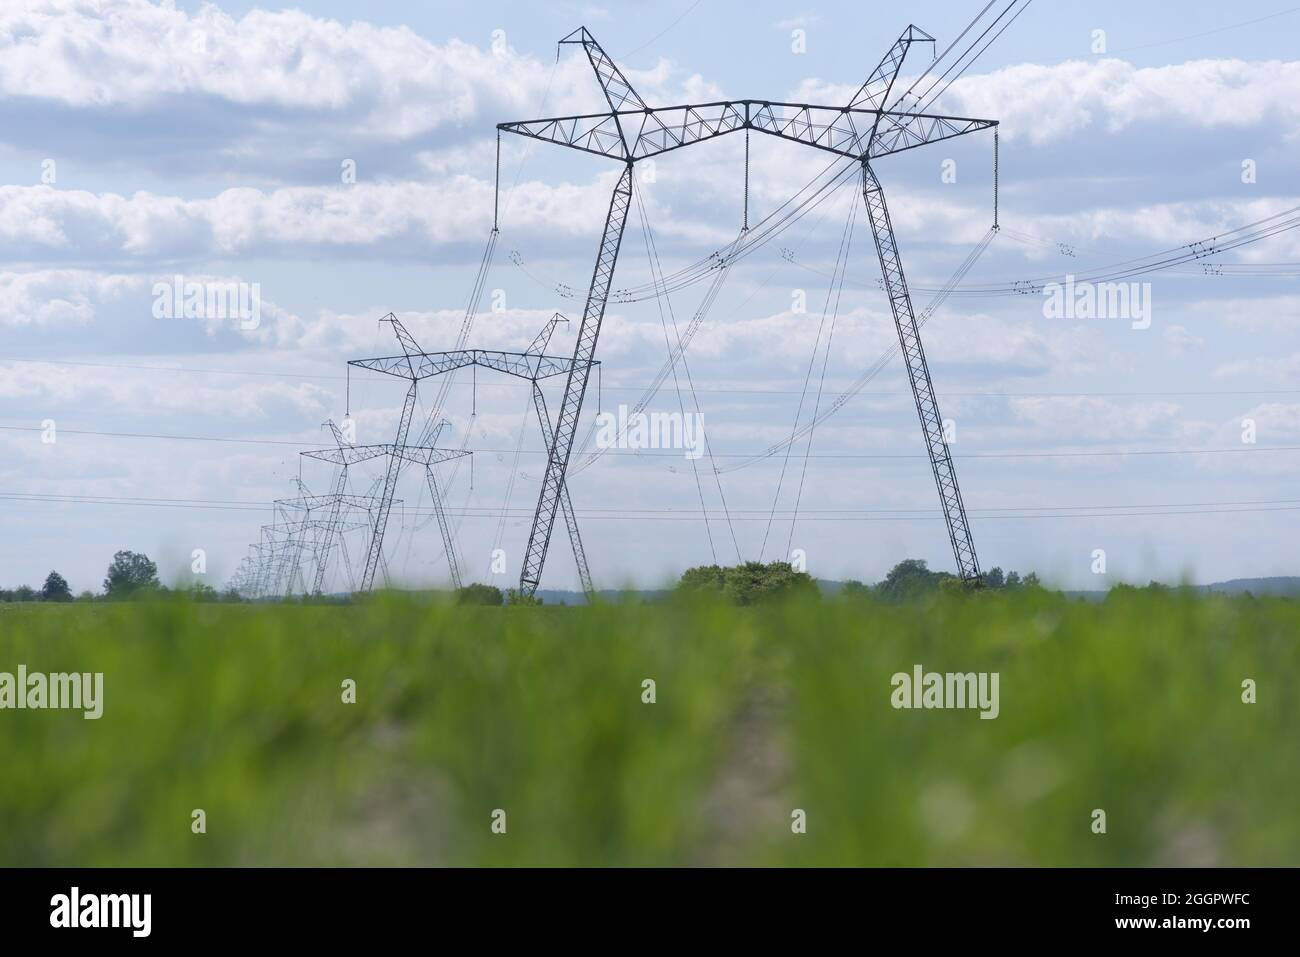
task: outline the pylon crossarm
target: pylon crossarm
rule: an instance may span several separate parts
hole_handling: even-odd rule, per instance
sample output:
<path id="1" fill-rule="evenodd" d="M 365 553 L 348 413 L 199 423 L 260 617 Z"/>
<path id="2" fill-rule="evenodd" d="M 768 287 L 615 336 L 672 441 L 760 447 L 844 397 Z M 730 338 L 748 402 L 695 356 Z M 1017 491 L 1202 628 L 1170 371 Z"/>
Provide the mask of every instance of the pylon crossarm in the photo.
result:
<path id="1" fill-rule="evenodd" d="M 980 571 L 973 541 L 935 393 L 883 190 L 870 165 L 864 162 L 862 166 L 864 199 L 869 214 L 886 292 L 889 300 L 941 502 L 949 535 L 960 577 L 966 581 L 979 580 Z"/>
<path id="2" fill-rule="evenodd" d="M 619 112 L 615 114 L 591 114 L 498 124 L 498 129 L 615 159 L 641 160 L 747 128 L 800 143 L 848 158 L 877 157 L 932 142 L 995 126 L 997 121 L 939 114 L 892 112 L 869 108 L 748 99 Z"/>
<path id="3" fill-rule="evenodd" d="M 319 460 L 342 466 L 370 460 L 388 454 L 392 448 L 391 444 L 380 444 L 378 445 L 366 445 L 348 446 L 304 451 L 300 453 L 303 457 Z"/>
<path id="4" fill-rule="evenodd" d="M 393 454 L 405 462 L 426 467 L 436 465 L 454 459 L 473 455 L 469 450 L 427 447 L 407 446 L 395 449 Z"/>
<path id="5" fill-rule="evenodd" d="M 521 378 L 536 380 L 567 374 L 572 370 L 573 362 L 572 358 L 521 353 L 479 350 L 473 352 L 475 364 Z"/>
<path id="6" fill-rule="evenodd" d="M 882 112 L 875 132 L 871 139 L 867 157 L 873 159 L 901 152 L 924 145 L 996 127 L 1000 124 L 993 120 L 967 118 L 933 114 Z"/>
<path id="7" fill-rule="evenodd" d="M 421 380 L 475 365 L 486 367 L 528 379 L 543 378 L 568 374 L 573 361 L 566 357 L 480 349 L 349 360 L 350 365 L 408 380 Z"/>
<path id="8" fill-rule="evenodd" d="M 288 508 L 310 510 L 328 507 L 337 501 L 344 505 L 354 508 L 372 508 L 376 501 L 374 497 L 335 492 L 317 495 L 311 495 L 296 499 L 276 500 L 275 504 Z M 346 475 L 343 475 L 340 484 L 346 483 Z"/>
<path id="9" fill-rule="evenodd" d="M 350 465 L 389 455 L 395 455 L 405 461 L 421 465 L 434 464 L 472 454 L 467 450 L 414 446 L 399 447 L 391 443 L 353 446 L 340 448 L 303 451 L 302 456 L 339 465 Z M 364 507 L 382 501 L 382 497 L 354 496 L 352 504 Z"/>
<path id="10" fill-rule="evenodd" d="M 349 360 L 348 365 L 408 380 L 418 380 L 434 376 L 473 364 L 467 352 L 463 353 L 423 353 L 410 355 L 390 356 Z"/>

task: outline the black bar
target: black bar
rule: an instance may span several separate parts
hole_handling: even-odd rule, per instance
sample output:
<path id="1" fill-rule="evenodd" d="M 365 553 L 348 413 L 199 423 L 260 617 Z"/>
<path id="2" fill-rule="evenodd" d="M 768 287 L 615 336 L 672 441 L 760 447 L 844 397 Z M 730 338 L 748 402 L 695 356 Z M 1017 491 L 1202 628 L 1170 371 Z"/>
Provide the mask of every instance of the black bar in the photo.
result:
<path id="1" fill-rule="evenodd" d="M 485 942 L 509 931 L 534 934 L 534 944 L 605 936 L 599 925 L 616 918 L 627 934 L 643 934 L 666 943 L 694 926 L 725 927 L 740 937 L 766 935 L 774 931 L 849 934 L 857 941 L 913 940 L 928 954 L 934 943 L 951 940 L 984 950 L 995 942 L 1129 940 L 1141 946 L 1213 942 L 1217 949 L 1282 934 L 1294 924 L 1296 869 L 971 869 L 815 871 L 673 869 L 600 871 L 357 869 L 40 869 L 0 871 L 0 929 L 6 944 L 61 942 L 92 944 L 143 940 L 210 945 L 284 939 L 303 947 L 318 943 L 334 949 L 345 943 L 417 938 L 450 944 L 466 933 Z M 100 911 L 101 895 L 148 895 L 148 935 L 134 936 L 144 928 L 144 897 L 129 910 L 121 899 L 111 902 L 120 915 L 118 927 L 53 927 L 52 922 L 69 920 L 74 886 L 85 919 Z"/>

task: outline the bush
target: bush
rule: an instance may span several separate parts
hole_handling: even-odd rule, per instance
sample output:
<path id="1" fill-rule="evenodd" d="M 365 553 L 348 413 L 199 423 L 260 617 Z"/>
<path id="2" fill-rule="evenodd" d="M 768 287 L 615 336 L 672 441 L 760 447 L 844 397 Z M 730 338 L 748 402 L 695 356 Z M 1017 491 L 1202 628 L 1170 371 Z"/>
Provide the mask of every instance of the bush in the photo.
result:
<path id="1" fill-rule="evenodd" d="M 72 601 L 72 595 L 67 580 L 56 571 L 52 571 L 48 574 L 41 591 L 41 599 L 45 601 L 61 602 Z"/>
<path id="2" fill-rule="evenodd" d="M 116 552 L 108 569 L 104 584 L 105 596 L 114 599 L 130 597 L 142 592 L 157 591 L 159 587 L 156 564 L 145 555 L 127 550 Z"/>
<path id="3" fill-rule="evenodd" d="M 721 595 L 737 605 L 749 605 L 777 597 L 785 597 L 798 594 L 815 595 L 817 591 L 815 583 L 806 572 L 796 571 L 789 562 L 773 562 L 766 565 L 760 562 L 746 562 L 741 565 L 723 568 L 716 565 L 702 566 L 686 570 L 679 581 L 678 590 L 687 593 Z"/>
<path id="4" fill-rule="evenodd" d="M 500 589 L 492 585 L 477 583 L 472 583 L 455 590 L 455 602 L 460 605 L 475 605 L 498 606 L 503 605 L 504 597 Z"/>

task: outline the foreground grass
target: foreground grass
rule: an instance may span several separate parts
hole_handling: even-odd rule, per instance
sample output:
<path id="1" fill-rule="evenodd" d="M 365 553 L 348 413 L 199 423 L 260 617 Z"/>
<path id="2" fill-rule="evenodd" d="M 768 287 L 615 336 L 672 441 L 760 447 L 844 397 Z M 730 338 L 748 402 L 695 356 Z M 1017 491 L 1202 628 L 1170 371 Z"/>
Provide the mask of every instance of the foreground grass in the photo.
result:
<path id="1" fill-rule="evenodd" d="M 265 607 L 171 603 L 0 606 L 0 670 L 104 672 L 104 716 L 89 722 L 77 712 L 0 710 L 0 865 L 487 864 L 1123 864 L 1300 864 L 1300 755 L 1295 746 L 1300 675 L 1300 603 L 1138 593 L 1091 605 L 1043 594 L 951 596 L 921 606 L 826 600 L 751 610 L 690 603 L 576 608 L 469 608 L 398 600 L 346 607 Z M 981 721 L 976 711 L 894 710 L 889 678 L 920 663 L 929 671 L 999 672 L 1001 714 Z M 1241 681 L 1258 682 L 1258 704 L 1241 703 Z M 206 811 L 207 834 L 190 833 L 194 808 Z M 791 812 L 806 811 L 807 834 L 791 834 Z M 491 833 L 493 810 L 506 811 L 507 834 Z M 356 681 L 357 703 L 341 703 L 341 682 Z M 1107 834 L 1090 830 L 1096 808 L 1107 814 Z M 656 681 L 656 703 L 641 703 L 646 678 Z"/>

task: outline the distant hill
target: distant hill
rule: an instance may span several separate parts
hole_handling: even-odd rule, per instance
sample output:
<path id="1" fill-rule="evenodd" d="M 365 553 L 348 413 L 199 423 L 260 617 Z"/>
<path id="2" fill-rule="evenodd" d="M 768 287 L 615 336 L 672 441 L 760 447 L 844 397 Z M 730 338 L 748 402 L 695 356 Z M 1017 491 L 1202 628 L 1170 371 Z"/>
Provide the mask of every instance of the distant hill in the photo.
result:
<path id="1" fill-rule="evenodd" d="M 1256 595 L 1300 596 L 1300 577 L 1292 576 L 1236 579 L 1201 586 L 1203 590 L 1215 592 L 1234 594 L 1248 591 Z"/>
<path id="2" fill-rule="evenodd" d="M 1197 591 L 1226 594 L 1240 594 L 1248 592 L 1252 594 L 1288 597 L 1300 597 L 1300 576 L 1281 576 L 1275 577 L 1234 579 L 1191 587 Z M 579 605 L 587 603 L 583 592 L 551 589 L 539 589 L 536 594 L 548 605 Z M 602 590 L 597 593 L 602 600 L 611 601 L 630 596 L 640 600 L 651 601 L 661 598 L 669 593 L 666 589 L 625 592 L 617 590 Z M 1077 591 L 1068 590 L 1063 593 L 1070 597 L 1092 600 L 1099 600 L 1105 597 L 1106 590 Z M 835 595 L 844 585 L 844 581 L 816 579 L 819 588 L 825 595 Z"/>
<path id="3" fill-rule="evenodd" d="M 545 605 L 578 605 L 587 604 L 584 592 L 553 589 L 537 589 L 535 596 L 542 599 Z M 620 590 L 605 589 L 597 591 L 597 596 L 604 601 L 617 601 L 629 596 L 642 601 L 652 601 L 663 597 L 670 593 L 666 590 L 636 590 L 628 592 Z"/>

